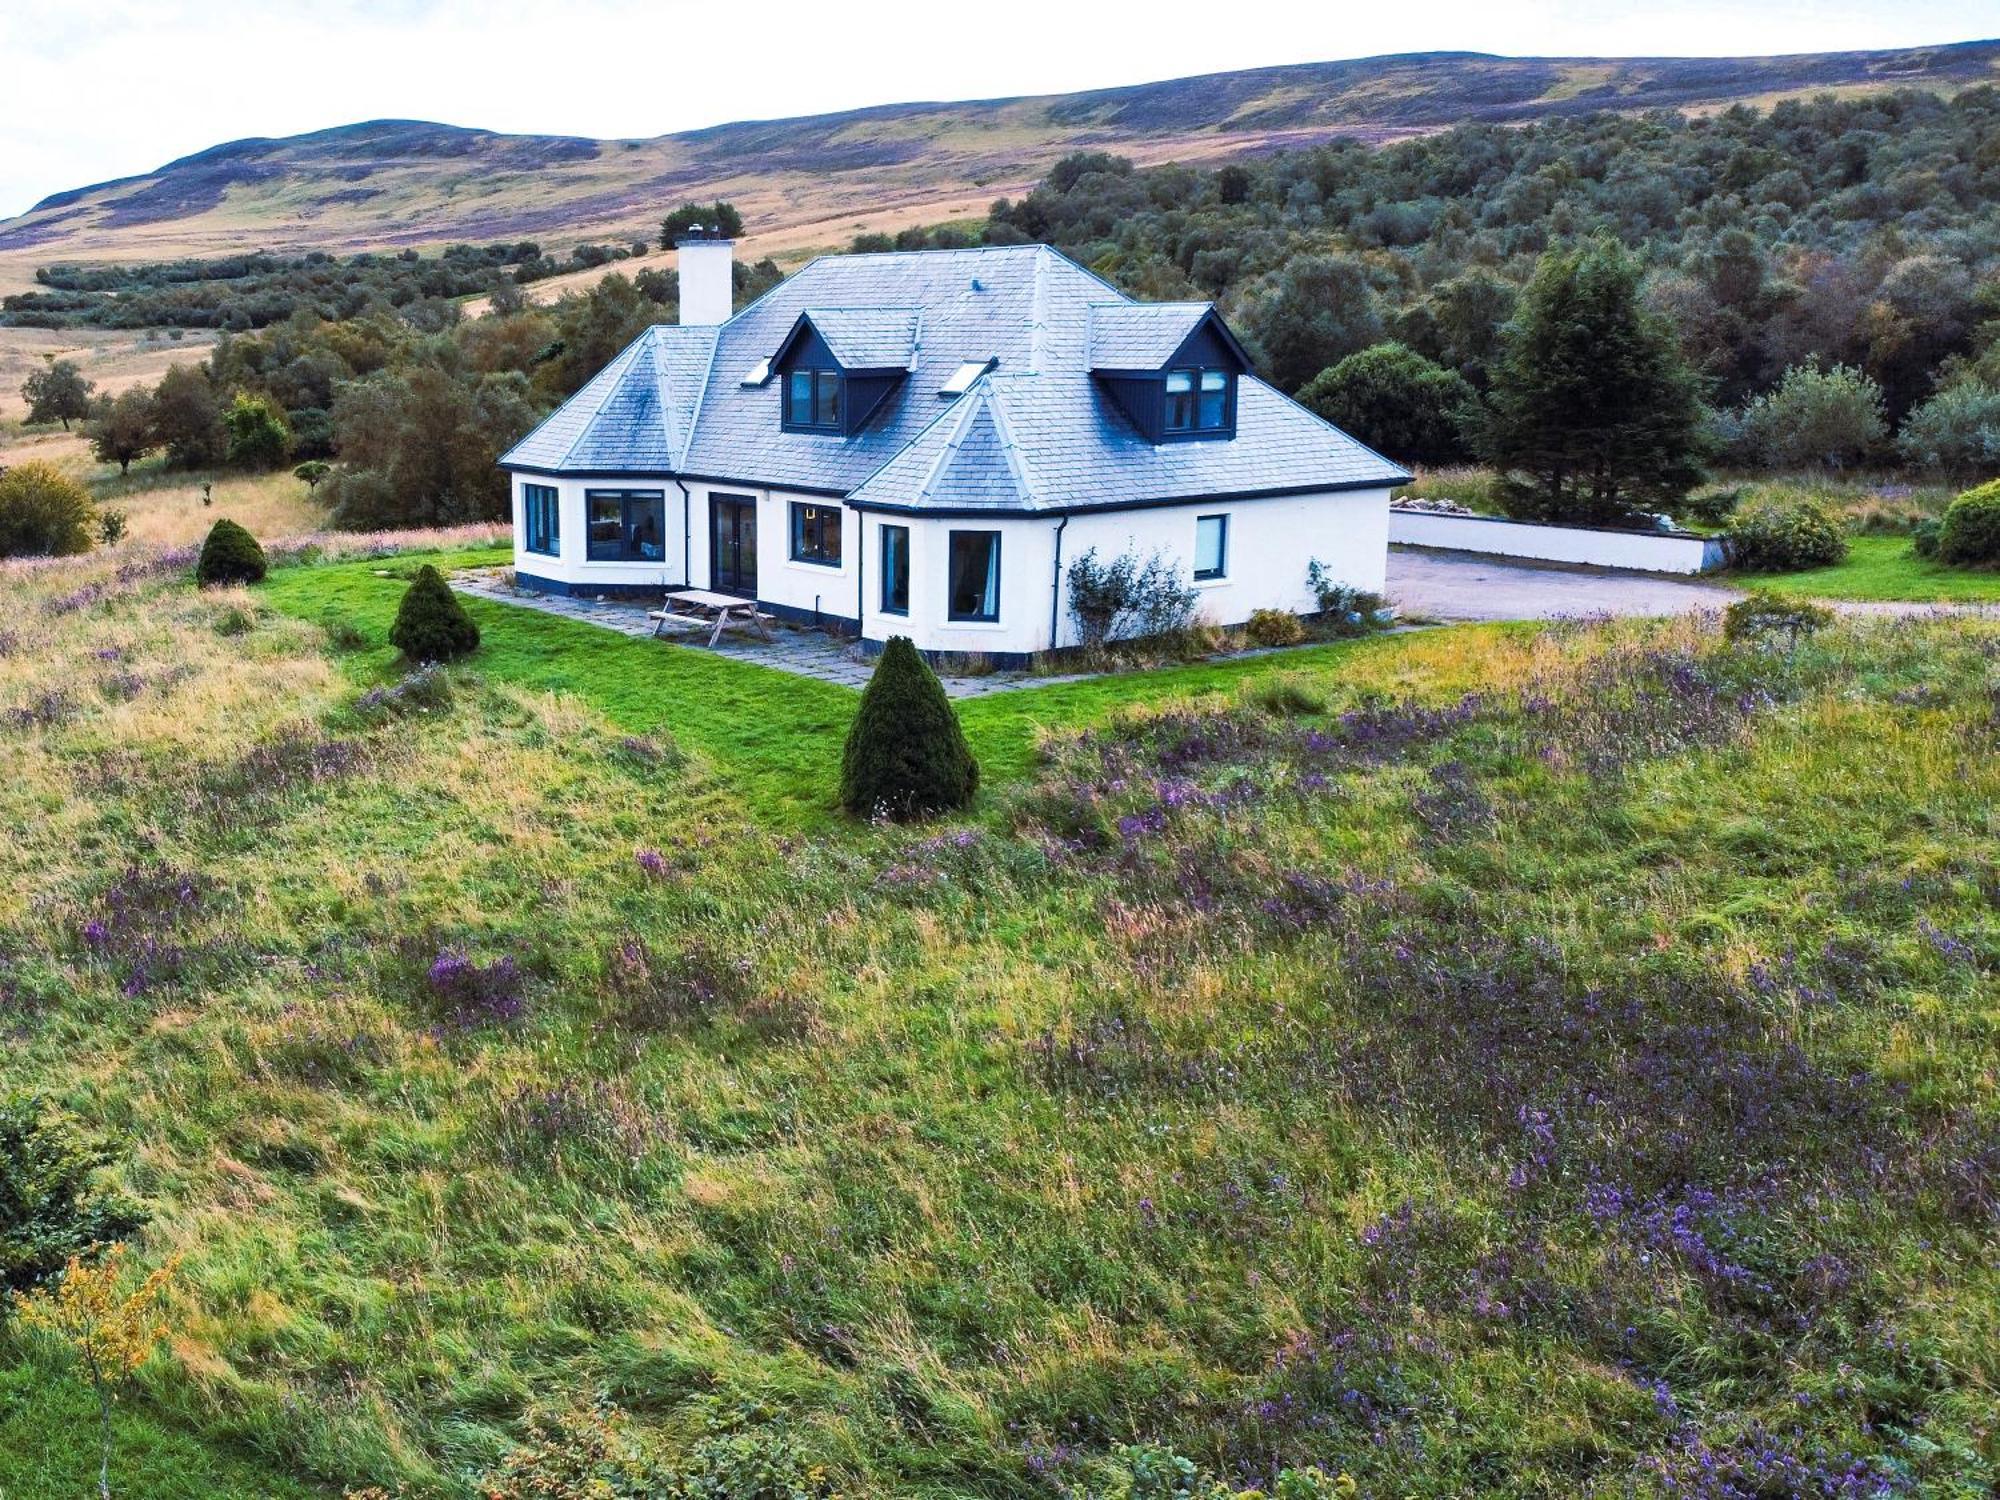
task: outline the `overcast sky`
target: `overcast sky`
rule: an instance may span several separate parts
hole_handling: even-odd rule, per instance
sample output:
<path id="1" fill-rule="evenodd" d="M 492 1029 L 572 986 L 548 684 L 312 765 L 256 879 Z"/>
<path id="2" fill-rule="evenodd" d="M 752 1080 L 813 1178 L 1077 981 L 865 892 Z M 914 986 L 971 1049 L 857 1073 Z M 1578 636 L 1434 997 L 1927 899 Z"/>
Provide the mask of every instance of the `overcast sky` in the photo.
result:
<path id="1" fill-rule="evenodd" d="M 2000 0 L 1756 0 L 1631 7 L 1623 0 L 1432 0 L 1422 5 L 1234 0 L 1203 4 L 1094 5 L 1084 0 L 705 0 L 258 0 L 243 6 L 204 0 L 93 0 L 67 6 L 0 0 L 0 217 L 20 212 L 48 193 L 149 170 L 171 159 L 236 137 L 285 135 L 376 117 L 418 118 L 510 131 L 635 138 L 738 119 L 791 115 L 890 102 L 1067 91 L 1252 66 L 1426 50 L 1470 50 L 1519 55 L 1740 55 L 1903 46 L 2000 36 Z"/>

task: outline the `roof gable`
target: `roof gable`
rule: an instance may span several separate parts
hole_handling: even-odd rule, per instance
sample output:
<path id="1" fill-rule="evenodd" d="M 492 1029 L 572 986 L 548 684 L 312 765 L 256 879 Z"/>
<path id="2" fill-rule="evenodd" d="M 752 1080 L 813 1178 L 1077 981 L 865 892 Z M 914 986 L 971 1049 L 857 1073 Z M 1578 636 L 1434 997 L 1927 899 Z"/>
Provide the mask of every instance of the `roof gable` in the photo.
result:
<path id="1" fill-rule="evenodd" d="M 1240 374 L 1253 368 L 1253 361 L 1209 302 L 1141 303 L 1127 301 L 1094 303 L 1088 310 L 1087 362 L 1092 373 L 1135 373 L 1159 371 L 1184 360 L 1184 351 L 1195 345 L 1221 348 Z"/>
<path id="2" fill-rule="evenodd" d="M 824 307 L 804 309 L 772 357 L 772 369 L 784 369 L 815 334 L 828 355 L 847 373 L 907 372 L 915 368 L 922 321 L 922 310 L 912 307 Z"/>

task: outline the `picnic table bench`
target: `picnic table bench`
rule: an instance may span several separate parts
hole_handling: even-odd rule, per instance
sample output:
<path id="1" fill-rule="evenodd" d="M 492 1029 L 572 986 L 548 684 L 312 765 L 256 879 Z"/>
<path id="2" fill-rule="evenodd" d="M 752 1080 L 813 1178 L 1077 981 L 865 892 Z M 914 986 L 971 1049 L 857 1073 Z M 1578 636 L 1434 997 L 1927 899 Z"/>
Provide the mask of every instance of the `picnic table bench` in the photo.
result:
<path id="1" fill-rule="evenodd" d="M 712 648 L 716 645 L 724 629 L 749 627 L 768 643 L 772 638 L 767 627 L 772 617 L 757 610 L 754 600 L 702 589 L 686 589 L 667 593 L 664 608 L 648 613 L 654 623 L 653 635 L 656 639 L 670 622 L 699 627 L 712 626 L 707 645 Z"/>

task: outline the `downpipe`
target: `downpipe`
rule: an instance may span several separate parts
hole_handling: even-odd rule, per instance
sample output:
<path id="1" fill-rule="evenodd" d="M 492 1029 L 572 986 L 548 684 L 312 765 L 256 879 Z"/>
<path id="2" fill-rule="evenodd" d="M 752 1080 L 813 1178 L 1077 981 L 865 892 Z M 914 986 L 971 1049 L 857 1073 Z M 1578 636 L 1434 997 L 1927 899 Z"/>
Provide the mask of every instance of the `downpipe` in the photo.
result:
<path id="1" fill-rule="evenodd" d="M 1049 650 L 1052 656 L 1058 648 L 1058 630 L 1062 575 L 1062 548 L 1063 538 L 1070 516 L 1064 515 L 1060 519 L 1055 532 L 1054 551 L 1055 556 L 1050 615 L 1050 635 Z"/>

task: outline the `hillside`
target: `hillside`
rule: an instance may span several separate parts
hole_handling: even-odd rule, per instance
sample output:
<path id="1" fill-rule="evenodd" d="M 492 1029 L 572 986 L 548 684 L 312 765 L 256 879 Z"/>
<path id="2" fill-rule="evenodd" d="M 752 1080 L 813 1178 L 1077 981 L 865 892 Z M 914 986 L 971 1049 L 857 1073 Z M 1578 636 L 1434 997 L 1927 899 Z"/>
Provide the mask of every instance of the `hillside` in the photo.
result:
<path id="1" fill-rule="evenodd" d="M 58 193 L 0 228 L 0 291 L 19 289 L 36 265 L 62 260 L 159 258 L 264 247 L 342 249 L 520 238 L 613 238 L 651 232 L 664 204 L 721 193 L 740 204 L 767 252 L 845 242 L 854 232 L 977 213 L 997 194 L 1020 191 L 1066 150 L 1111 147 L 1140 161 L 1211 159 L 1343 136 L 1382 140 L 1470 120 L 1517 121 L 1605 109 L 1707 109 L 1798 94 L 1902 86 L 1953 90 L 1993 78 L 2000 42 L 1982 41 L 1933 48 L 1740 59 L 1551 59 L 1436 53 L 1273 67 L 1074 94 L 953 103 L 906 103 L 790 120 L 740 122 L 644 140 L 602 141 L 556 136 L 514 136 L 417 121 L 373 121 L 285 139 L 249 139 L 217 146 L 139 176 Z"/>
<path id="2" fill-rule="evenodd" d="M 87 1120 L 146 1216 L 146 1262 L 177 1255 L 168 1343 L 117 1415 L 119 1495 L 425 1497 L 582 1493 L 480 1483 L 544 1415 L 588 1431 L 593 1402 L 622 1409 L 618 1494 L 675 1497 L 1214 1496 L 1307 1464 L 1353 1479 L 1286 1485 L 1286 1497 L 1990 1495 L 2000 1153 L 1992 1064 L 1999 786 L 1990 625 L 1942 620 L 1840 624 L 1789 652 L 1726 644 L 1713 621 L 1434 631 L 987 696 L 962 711 L 986 775 L 980 806 L 945 829 L 841 824 L 828 807 L 852 693 L 721 657 L 473 600 L 485 644 L 466 669 L 403 680 L 385 636 L 414 559 L 366 556 L 383 538 L 346 538 L 363 557 L 282 562 L 259 588 L 200 592 L 152 541 L 86 559 L 10 565 L 0 719 L 8 750 L 0 982 L 10 1084 Z M 0 1322 L 0 1490 L 19 1500 L 67 1500 L 90 1488 L 96 1416 L 49 1348 Z M 1185 1455 L 1187 1484 L 1142 1486 L 1170 1457 Z"/>

